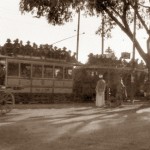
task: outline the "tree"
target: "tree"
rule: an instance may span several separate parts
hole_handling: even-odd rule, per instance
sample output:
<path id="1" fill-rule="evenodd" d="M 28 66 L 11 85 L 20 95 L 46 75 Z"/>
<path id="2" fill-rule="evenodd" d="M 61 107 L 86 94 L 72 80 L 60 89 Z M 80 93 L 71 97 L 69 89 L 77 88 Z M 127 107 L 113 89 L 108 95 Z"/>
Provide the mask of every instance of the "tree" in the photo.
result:
<path id="1" fill-rule="evenodd" d="M 149 82 L 150 80 L 150 30 L 148 22 L 150 17 L 150 7 L 146 5 L 149 4 L 149 0 L 21 0 L 20 3 L 20 10 L 23 12 L 31 12 L 36 17 L 41 18 L 39 17 L 45 16 L 48 21 L 48 23 L 55 25 L 62 25 L 67 22 L 73 19 L 73 10 L 78 11 L 78 9 L 80 9 L 84 11 L 87 15 L 95 15 L 99 16 L 102 13 L 105 21 L 105 34 L 109 32 L 117 25 L 118 25 L 125 34 L 129 37 L 131 41 L 135 43 L 135 46 L 138 52 L 143 59 L 147 65 L 149 72 Z M 144 51 L 141 46 L 138 39 L 136 37 L 134 40 L 134 33 L 132 27 L 131 29 L 131 24 L 133 24 L 134 18 L 134 12 L 136 15 L 137 24 L 136 28 L 140 29 L 141 27 L 146 32 L 148 36 L 147 45 L 147 52 Z M 99 28 L 98 32 L 101 32 L 101 28 Z"/>

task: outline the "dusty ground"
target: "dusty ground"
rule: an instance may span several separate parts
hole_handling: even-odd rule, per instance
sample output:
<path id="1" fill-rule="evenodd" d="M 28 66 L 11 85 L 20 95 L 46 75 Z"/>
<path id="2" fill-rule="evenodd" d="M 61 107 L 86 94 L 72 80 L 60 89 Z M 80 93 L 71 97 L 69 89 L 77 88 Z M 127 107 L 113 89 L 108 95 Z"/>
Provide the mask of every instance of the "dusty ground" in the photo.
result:
<path id="1" fill-rule="evenodd" d="M 58 105 L 34 105 L 18 106 L 14 109 L 8 114 L 4 116 L 0 116 L 0 150 L 150 150 L 150 107 L 146 105 L 145 107 L 141 104 L 125 105 L 121 108 L 97 108 L 92 104 L 66 104 Z"/>

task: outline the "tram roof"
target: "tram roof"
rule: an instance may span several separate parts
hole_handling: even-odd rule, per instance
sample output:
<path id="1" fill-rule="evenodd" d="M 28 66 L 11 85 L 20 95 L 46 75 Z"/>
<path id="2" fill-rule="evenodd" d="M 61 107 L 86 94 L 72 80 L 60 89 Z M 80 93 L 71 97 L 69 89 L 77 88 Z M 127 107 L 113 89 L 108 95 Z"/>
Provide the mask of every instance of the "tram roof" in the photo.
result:
<path id="1" fill-rule="evenodd" d="M 81 65 L 83 66 L 78 66 L 77 69 L 79 68 L 80 70 L 81 68 L 88 69 L 104 69 L 109 70 L 107 69 L 111 70 L 115 70 L 118 71 L 116 70 L 120 71 L 124 70 L 125 71 L 131 71 L 134 69 L 131 67 L 123 67 L 109 66 L 95 65 Z M 135 71 L 148 72 L 147 68 L 142 68 L 144 69 L 139 68 L 135 68 Z"/>
<path id="2" fill-rule="evenodd" d="M 38 62 L 36 61 L 40 62 L 38 61 L 43 62 L 47 62 L 58 63 L 62 63 L 68 65 L 66 64 L 70 65 L 75 66 L 79 66 L 83 65 L 79 62 L 68 62 L 64 60 L 58 59 L 54 59 L 50 58 L 50 59 L 38 57 L 30 56 L 12 56 L 0 55 L 0 58 L 5 59 L 23 60 L 30 61 L 30 62 L 33 61 Z"/>

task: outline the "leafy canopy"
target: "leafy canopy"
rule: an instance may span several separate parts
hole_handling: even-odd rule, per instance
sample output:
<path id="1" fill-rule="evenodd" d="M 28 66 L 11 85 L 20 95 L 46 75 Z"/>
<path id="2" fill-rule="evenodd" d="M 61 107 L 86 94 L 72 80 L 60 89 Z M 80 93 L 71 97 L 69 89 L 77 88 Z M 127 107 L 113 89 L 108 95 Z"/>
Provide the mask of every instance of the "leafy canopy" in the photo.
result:
<path id="1" fill-rule="evenodd" d="M 149 23 L 150 17 L 150 13 L 149 0 L 21 0 L 20 3 L 20 9 L 22 13 L 25 12 L 30 12 L 35 15 L 34 16 L 39 18 L 43 16 L 48 20 L 48 23 L 55 25 L 62 25 L 72 20 L 73 18 L 73 14 L 74 10 L 76 12 L 80 9 L 85 12 L 86 15 L 95 15 L 100 16 L 98 15 L 102 14 L 104 19 L 105 29 L 104 33 L 108 33 L 112 31 L 110 30 L 115 27 L 117 25 L 122 29 L 131 40 L 132 42 L 134 36 L 133 27 L 131 24 L 133 25 L 134 17 L 134 12 L 136 15 L 136 19 L 137 23 L 136 28 L 141 28 L 145 30 L 149 38 L 150 36 L 150 28 L 149 30 L 150 21 Z M 148 63 L 149 59 L 136 38 L 134 39 L 135 45 L 137 50 L 144 60 Z M 101 34 L 102 32 L 101 25 L 97 32 Z"/>

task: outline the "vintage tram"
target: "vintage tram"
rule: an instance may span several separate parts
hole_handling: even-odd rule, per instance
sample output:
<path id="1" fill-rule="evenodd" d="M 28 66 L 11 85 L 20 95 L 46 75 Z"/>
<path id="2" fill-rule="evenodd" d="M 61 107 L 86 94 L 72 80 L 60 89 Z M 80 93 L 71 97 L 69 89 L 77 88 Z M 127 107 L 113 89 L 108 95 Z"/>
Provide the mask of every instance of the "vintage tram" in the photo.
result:
<path id="1" fill-rule="evenodd" d="M 1 72 L 0 81 L 0 85 L 3 90 L 10 92 L 14 95 L 15 99 L 15 103 L 50 103 L 57 102 L 57 101 L 61 102 L 61 99 L 66 100 L 72 97 L 73 77 L 73 66 L 76 64 L 69 62 L 64 61 L 66 60 L 48 59 L 37 57 L 15 56 L 2 56 L 1 54 L 0 59 Z"/>
<path id="2" fill-rule="evenodd" d="M 131 67 L 118 67 L 109 65 L 90 65 L 84 64 L 86 65 L 80 65 L 76 62 L 69 62 L 65 60 L 61 59 L 51 59 L 39 57 L 29 56 L 20 56 L 22 55 L 14 56 L 8 56 L 0 55 L 0 88 L 3 93 L 10 93 L 8 95 L 15 98 L 15 103 L 53 103 L 70 102 L 74 100 L 86 101 L 89 100 L 89 101 L 94 100 L 95 96 L 95 87 L 98 80 L 98 75 L 103 73 L 105 81 L 107 82 L 106 99 L 108 99 L 108 96 L 115 97 L 117 82 L 120 76 L 121 76 L 123 80 L 127 90 L 128 98 L 130 98 L 131 92 L 131 74 L 133 70 Z M 136 69 L 134 73 L 135 81 L 134 90 L 135 96 L 140 96 L 143 87 L 144 89 L 144 84 L 147 73 L 144 69 Z"/>

